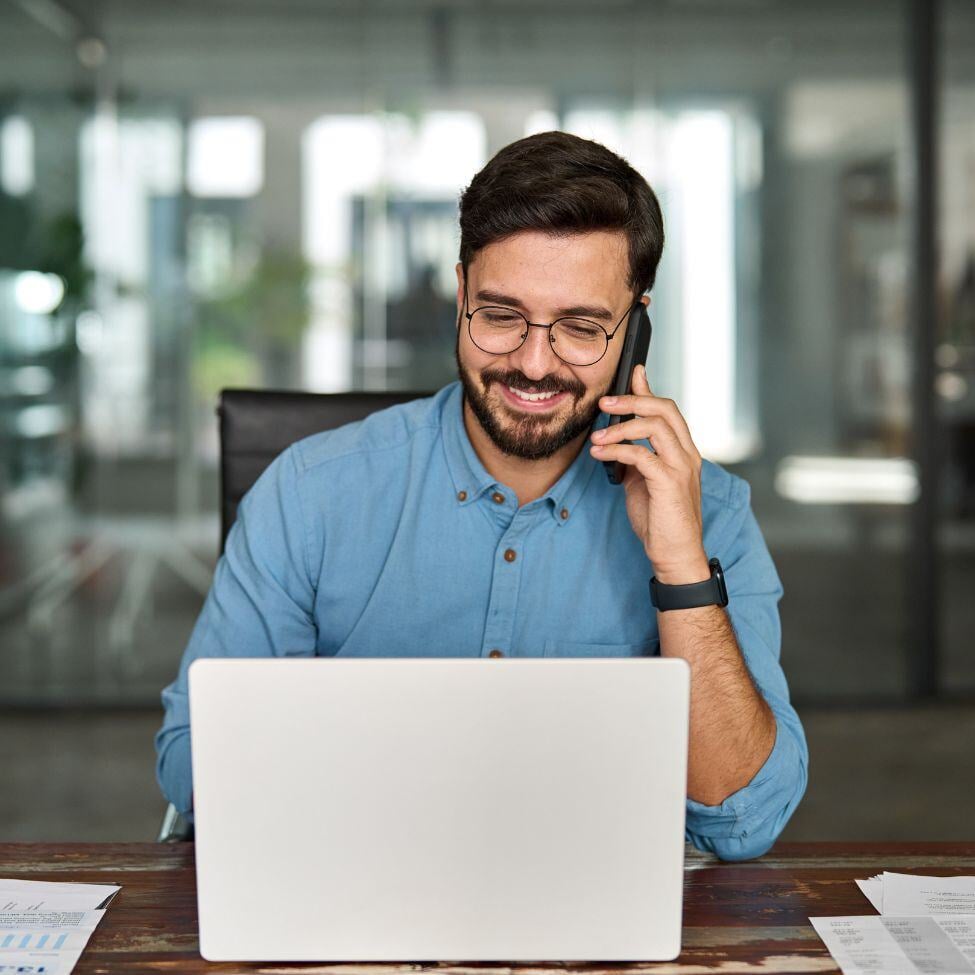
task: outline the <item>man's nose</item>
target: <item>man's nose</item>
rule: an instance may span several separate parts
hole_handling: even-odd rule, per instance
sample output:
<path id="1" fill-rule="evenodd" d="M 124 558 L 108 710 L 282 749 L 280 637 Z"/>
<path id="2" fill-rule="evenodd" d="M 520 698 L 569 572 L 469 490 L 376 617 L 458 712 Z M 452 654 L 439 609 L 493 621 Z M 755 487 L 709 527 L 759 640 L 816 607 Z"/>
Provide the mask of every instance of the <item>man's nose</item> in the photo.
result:
<path id="1" fill-rule="evenodd" d="M 550 338 L 550 329 L 529 326 L 527 336 L 522 346 L 509 355 L 512 365 L 530 379 L 540 379 L 547 375 L 558 371 L 561 365 L 561 361 L 552 348 Z"/>

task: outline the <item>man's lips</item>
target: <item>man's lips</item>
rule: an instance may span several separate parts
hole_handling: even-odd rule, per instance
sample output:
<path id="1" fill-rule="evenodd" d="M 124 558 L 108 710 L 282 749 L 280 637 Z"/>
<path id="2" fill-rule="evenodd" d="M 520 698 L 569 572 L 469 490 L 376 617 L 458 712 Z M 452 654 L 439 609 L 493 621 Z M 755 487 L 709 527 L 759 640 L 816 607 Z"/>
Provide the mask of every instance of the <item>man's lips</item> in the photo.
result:
<path id="1" fill-rule="evenodd" d="M 537 401 L 525 400 L 511 392 L 506 384 L 500 382 L 496 383 L 506 401 L 518 408 L 528 412 L 546 412 L 562 402 L 570 394 L 566 391 Z"/>

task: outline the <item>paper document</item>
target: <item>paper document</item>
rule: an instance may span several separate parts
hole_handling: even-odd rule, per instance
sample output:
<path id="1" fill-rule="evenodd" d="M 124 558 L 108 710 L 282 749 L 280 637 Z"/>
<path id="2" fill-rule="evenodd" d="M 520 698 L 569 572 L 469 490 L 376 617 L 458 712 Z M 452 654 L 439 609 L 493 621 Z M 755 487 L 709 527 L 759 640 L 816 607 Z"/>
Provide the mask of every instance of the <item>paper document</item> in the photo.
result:
<path id="1" fill-rule="evenodd" d="M 15 892 L 10 892 L 0 889 L 0 914 L 20 912 L 24 913 L 53 912 L 83 913 L 97 908 L 92 903 L 93 897 L 76 897 L 59 894 L 47 895 L 42 894 L 28 897 Z"/>
<path id="2" fill-rule="evenodd" d="M 883 913 L 888 915 L 905 916 L 944 914 L 975 914 L 975 877 L 931 877 L 885 872 L 883 876 Z"/>
<path id="3" fill-rule="evenodd" d="M 14 912 L 0 913 L 0 948 L 11 947 L 10 942 L 11 936 L 7 933 L 12 929 L 25 929 L 48 931 L 52 929 L 74 929 L 89 932 L 95 928 L 105 912 L 101 911 L 83 912 L 79 913 L 71 912 L 53 911 L 49 912 Z"/>
<path id="4" fill-rule="evenodd" d="M 120 888 L 116 885 L 99 885 L 10 880 L 0 879 L 0 975 L 67 975 L 72 971 L 94 930 L 106 911 L 98 907 L 108 904 Z"/>
<path id="5" fill-rule="evenodd" d="M 845 975 L 885 975 L 889 973 L 908 973 L 920 975 L 970 975 L 975 972 L 975 917 L 943 916 L 927 917 L 889 917 L 885 916 L 814 918 L 810 921 Z"/>
<path id="6" fill-rule="evenodd" d="M 948 914 L 975 914 L 975 877 L 936 877 L 885 872 L 872 878 L 855 881 L 860 890 L 881 914 L 892 916 L 922 916 Z"/>
<path id="7" fill-rule="evenodd" d="M 73 965 L 66 963 L 60 956 L 54 955 L 49 960 L 34 953 L 6 952 L 0 952 L 0 975 L 65 975 L 70 972 Z"/>
<path id="8" fill-rule="evenodd" d="M 94 910 L 105 906 L 121 888 L 117 885 L 83 884 L 5 879 L 0 878 L 0 909 L 24 909 L 24 905 L 36 903 L 42 908 L 46 899 L 68 897 L 85 910 Z M 19 907 L 4 907 L 10 900 L 20 903 Z"/>
<path id="9" fill-rule="evenodd" d="M 810 918 L 811 922 L 845 975 L 881 975 L 887 973 L 922 973 L 926 975 L 975 975 L 975 877 L 932 877 L 885 872 L 880 875 L 856 881 L 858 888 L 882 916 Z"/>
<path id="10" fill-rule="evenodd" d="M 856 880 L 855 882 L 861 891 L 879 913 L 883 913 L 883 901 L 884 889 L 882 877 L 879 876 L 865 880 Z"/>

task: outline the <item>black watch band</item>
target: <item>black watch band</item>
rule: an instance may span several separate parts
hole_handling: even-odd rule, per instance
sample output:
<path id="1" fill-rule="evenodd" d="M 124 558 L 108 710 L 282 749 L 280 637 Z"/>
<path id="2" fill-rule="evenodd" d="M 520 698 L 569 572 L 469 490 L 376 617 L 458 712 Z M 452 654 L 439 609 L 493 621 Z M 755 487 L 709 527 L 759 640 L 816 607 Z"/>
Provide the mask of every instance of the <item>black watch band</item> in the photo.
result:
<path id="1" fill-rule="evenodd" d="M 661 611 L 696 608 L 713 605 L 725 607 L 729 601 L 722 569 L 718 558 L 711 558 L 708 563 L 711 571 L 710 578 L 701 582 L 681 585 L 668 585 L 659 583 L 654 576 L 650 581 L 650 589 L 651 601 L 655 608 Z"/>

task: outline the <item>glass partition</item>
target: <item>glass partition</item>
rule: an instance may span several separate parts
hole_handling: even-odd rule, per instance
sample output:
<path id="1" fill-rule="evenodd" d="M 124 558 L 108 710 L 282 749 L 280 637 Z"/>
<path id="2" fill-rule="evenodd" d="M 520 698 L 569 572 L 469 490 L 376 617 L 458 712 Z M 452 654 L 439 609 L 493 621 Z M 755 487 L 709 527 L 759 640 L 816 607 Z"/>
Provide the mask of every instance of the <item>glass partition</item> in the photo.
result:
<path id="1" fill-rule="evenodd" d="M 783 655 L 799 700 L 894 699 L 907 695 L 907 517 L 918 487 L 905 436 L 911 420 L 907 285 L 910 168 L 903 8 L 864 2 L 819 4 L 520 5 L 512 7 L 396 5 L 243 7 L 234 15 L 233 44 L 225 44 L 225 12 L 202 5 L 173 19 L 161 4 L 105 4 L 99 15 L 102 48 L 74 48 L 16 4 L 0 9 L 0 522 L 0 654 L 4 699 L 19 702 L 153 703 L 173 672 L 208 586 L 218 547 L 215 400 L 222 387 L 431 390 L 453 379 L 456 202 L 469 177 L 500 147 L 529 132 L 559 127 L 596 138 L 625 153 L 660 193 L 669 237 L 651 307 L 655 327 L 649 367 L 656 391 L 679 400 L 705 453 L 750 480 L 755 508 L 785 583 Z M 962 566 L 971 566 L 970 446 L 964 418 L 972 368 L 965 345 L 972 301 L 971 139 L 970 12 L 948 4 L 944 206 L 946 308 L 939 377 L 949 458 L 943 541 L 952 581 L 945 607 L 950 646 L 945 671 L 952 687 L 971 683 L 964 634 L 970 630 Z"/>
<path id="2" fill-rule="evenodd" d="M 975 74 L 971 55 L 975 39 L 975 9 L 969 3 L 945 3 L 942 36 L 944 40 L 944 85 L 939 107 L 941 115 L 939 229 L 940 249 L 939 299 L 941 312 L 935 358 L 937 396 L 940 422 L 939 445 L 942 449 L 942 488 L 939 546 L 942 594 L 940 620 L 942 635 L 942 686 L 949 695 L 971 694 L 975 687 L 975 664 L 971 652 L 975 621 L 975 604 L 970 595 L 975 584 L 975 121 Z"/>

